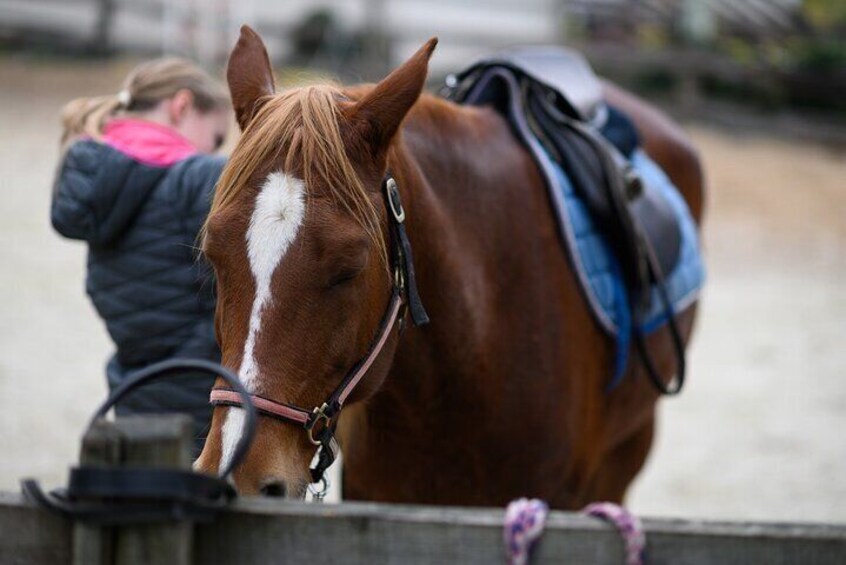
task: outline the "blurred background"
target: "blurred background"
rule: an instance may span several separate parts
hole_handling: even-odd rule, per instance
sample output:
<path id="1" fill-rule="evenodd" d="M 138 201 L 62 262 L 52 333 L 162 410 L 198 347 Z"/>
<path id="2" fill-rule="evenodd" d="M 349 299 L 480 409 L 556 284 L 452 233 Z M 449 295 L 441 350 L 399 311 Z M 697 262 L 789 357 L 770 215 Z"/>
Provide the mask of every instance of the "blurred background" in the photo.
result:
<path id="1" fill-rule="evenodd" d="M 846 35 L 846 3 L 842 0 L 409 0 L 0 0 L 0 332 L 0 489 L 16 489 L 19 477 L 32 474 L 54 484 L 64 481 L 86 419 L 105 394 L 104 364 L 112 346 L 84 293 L 85 246 L 61 240 L 49 227 L 49 204 L 53 174 L 59 155 L 59 108 L 73 97 L 117 92 L 123 77 L 138 61 L 165 53 L 187 55 L 220 74 L 241 23 L 249 23 L 263 35 L 283 84 L 311 76 L 330 76 L 346 81 L 376 80 L 434 34 L 441 39 L 432 63 L 431 87 L 480 56 L 507 45 L 554 43 L 580 48 L 601 74 L 637 92 L 683 122 L 701 153 L 708 182 L 704 243 L 710 272 L 691 349 L 689 385 L 680 398 L 662 401 L 656 446 L 628 501 L 634 511 L 644 515 L 792 521 L 846 521 L 846 378 Z"/>

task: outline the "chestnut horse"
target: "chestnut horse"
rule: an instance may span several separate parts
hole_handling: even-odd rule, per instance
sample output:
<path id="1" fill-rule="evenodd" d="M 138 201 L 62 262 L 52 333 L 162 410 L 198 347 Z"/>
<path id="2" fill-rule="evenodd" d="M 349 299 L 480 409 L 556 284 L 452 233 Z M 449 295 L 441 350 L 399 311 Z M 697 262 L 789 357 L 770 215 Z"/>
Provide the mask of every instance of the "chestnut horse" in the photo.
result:
<path id="1" fill-rule="evenodd" d="M 203 241 L 204 252 L 215 269 L 218 288 L 216 324 L 224 365 L 236 371 L 251 392 L 278 405 L 320 406 L 380 336 L 385 338 L 336 420 L 344 455 L 343 494 L 345 499 L 456 505 L 503 505 L 517 496 L 538 496 L 557 508 L 573 509 L 593 500 L 620 501 L 648 454 L 653 438 L 657 394 L 634 356 L 622 385 L 607 393 L 615 346 L 592 318 L 561 244 L 540 171 L 499 114 L 488 108 L 465 107 L 422 93 L 436 39 L 431 40 L 379 84 L 340 88 L 324 84 L 276 93 L 268 56 L 260 37 L 245 26 L 229 60 L 227 77 L 242 136 L 218 184 Z M 311 479 L 308 468 L 316 450 L 304 428 L 276 418 L 262 417 L 251 450 L 233 476 L 238 491 L 302 497 Z M 702 180 L 697 156 L 677 126 L 637 98 L 608 84 L 606 98 L 632 116 L 649 155 L 660 164 L 682 192 L 698 223 L 702 205 Z M 423 327 L 383 322 L 392 302 L 393 229 L 382 188 L 387 172 L 397 181 L 421 299 L 432 322 Z M 243 419 L 243 410 L 223 404 L 215 408 L 210 432 L 196 468 L 211 474 L 230 459 Z M 675 366 L 670 335 L 663 329 L 648 337 L 647 346 L 668 382 Z M 695 313 L 693 306 L 678 317 L 686 341 Z"/>

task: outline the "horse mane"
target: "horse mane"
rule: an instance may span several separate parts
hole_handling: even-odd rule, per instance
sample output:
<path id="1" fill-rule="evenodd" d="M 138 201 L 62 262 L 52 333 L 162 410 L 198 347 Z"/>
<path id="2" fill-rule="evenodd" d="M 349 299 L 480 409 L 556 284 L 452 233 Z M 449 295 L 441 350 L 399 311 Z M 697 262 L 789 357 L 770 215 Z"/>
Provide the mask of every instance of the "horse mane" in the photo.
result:
<path id="1" fill-rule="evenodd" d="M 281 94 L 266 97 L 260 109 L 247 126 L 223 171 L 216 186 L 209 215 L 227 207 L 252 176 L 269 162 L 277 160 L 281 152 L 286 151 L 284 170 L 302 170 L 306 189 L 316 181 L 323 181 L 329 192 L 329 196 L 357 221 L 377 248 L 387 264 L 387 251 L 379 220 L 380 216 L 348 157 L 339 126 L 341 90 L 331 85 L 311 85 L 285 91 Z"/>

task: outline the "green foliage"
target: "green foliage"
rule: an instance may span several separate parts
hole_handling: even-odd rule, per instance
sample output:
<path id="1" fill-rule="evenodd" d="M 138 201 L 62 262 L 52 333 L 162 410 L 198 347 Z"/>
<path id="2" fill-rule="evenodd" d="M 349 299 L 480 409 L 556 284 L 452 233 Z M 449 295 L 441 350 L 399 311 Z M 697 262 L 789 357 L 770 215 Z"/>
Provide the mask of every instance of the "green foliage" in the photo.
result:
<path id="1" fill-rule="evenodd" d="M 834 37 L 809 39 L 800 43 L 793 52 L 795 67 L 799 70 L 825 73 L 846 72 L 846 41 Z"/>
<path id="2" fill-rule="evenodd" d="M 846 2 L 843 0 L 803 0 L 802 5 L 802 12 L 814 26 L 821 29 L 846 28 Z"/>

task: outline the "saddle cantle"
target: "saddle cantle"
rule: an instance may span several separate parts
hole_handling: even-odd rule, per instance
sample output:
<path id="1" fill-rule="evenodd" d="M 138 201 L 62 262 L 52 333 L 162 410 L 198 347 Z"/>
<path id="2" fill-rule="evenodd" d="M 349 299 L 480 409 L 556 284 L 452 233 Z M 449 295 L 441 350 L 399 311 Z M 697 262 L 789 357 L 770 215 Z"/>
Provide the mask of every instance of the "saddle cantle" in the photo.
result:
<path id="1" fill-rule="evenodd" d="M 566 105 L 570 113 L 578 119 L 600 127 L 604 124 L 607 114 L 607 109 L 602 92 L 602 85 L 585 58 L 579 52 L 563 47 L 534 47 L 530 48 L 513 48 L 480 60 L 450 79 L 456 85 L 473 86 L 466 79 L 491 67 L 500 66 L 509 68 L 528 77 L 533 81 L 560 95 L 562 103 Z"/>
<path id="2" fill-rule="evenodd" d="M 698 247 L 695 230 L 681 221 L 692 222 L 681 198 L 663 174 L 640 152 L 637 132 L 628 118 L 603 100 L 601 83 L 581 54 L 563 47 L 510 49 L 477 62 L 464 71 L 448 78 L 443 94 L 457 103 L 492 106 L 509 121 L 515 134 L 533 156 L 545 178 L 562 239 L 586 297 L 600 326 L 617 339 L 618 356 L 613 383 L 622 374 L 629 345 L 628 332 L 639 339 L 641 330 L 655 320 L 656 301 L 664 301 L 658 317 L 674 326 L 672 308 L 687 305 L 694 286 L 701 285 L 701 262 L 692 269 L 679 268 L 681 256 L 691 257 L 690 245 Z M 595 224 L 616 261 L 630 313 L 614 317 L 596 291 L 596 283 L 585 263 L 593 260 L 585 257 L 574 222 Z M 694 273 L 685 280 L 684 300 L 671 305 L 664 287 L 664 276 L 686 270 Z M 585 207 L 588 219 L 581 221 L 572 214 Z M 683 358 L 679 358 L 679 381 L 683 376 Z M 561 189 L 562 181 L 572 188 L 572 193 Z"/>

